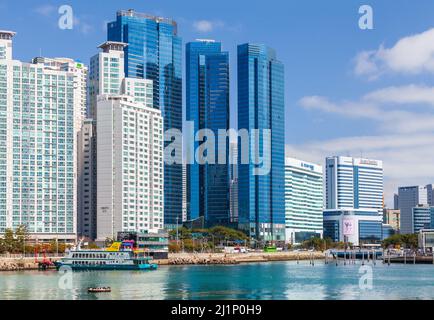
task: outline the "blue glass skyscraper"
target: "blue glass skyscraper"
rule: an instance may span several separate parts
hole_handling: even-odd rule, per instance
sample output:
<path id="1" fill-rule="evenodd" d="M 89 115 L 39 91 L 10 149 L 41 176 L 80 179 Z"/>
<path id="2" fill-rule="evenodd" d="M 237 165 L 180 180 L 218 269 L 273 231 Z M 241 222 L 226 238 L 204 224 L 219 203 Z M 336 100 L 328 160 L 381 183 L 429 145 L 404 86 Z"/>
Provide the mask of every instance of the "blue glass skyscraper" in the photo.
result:
<path id="1" fill-rule="evenodd" d="M 271 130 L 271 151 L 269 155 L 265 154 L 260 156 L 270 157 L 271 169 L 268 175 L 254 175 L 253 171 L 256 165 L 252 163 L 239 165 L 238 195 L 239 203 L 239 226 L 259 241 L 284 241 L 285 234 L 284 185 L 284 163 L 285 142 L 284 113 L 285 109 L 284 102 L 284 65 L 276 59 L 276 54 L 274 50 L 262 44 L 243 44 L 238 47 L 238 130 L 247 129 L 250 133 L 254 129 L 260 130 L 259 145 L 259 150 L 263 149 L 264 143 L 263 130 L 267 129 Z M 242 147 L 238 146 L 240 161 L 241 157 Z"/>
<path id="2" fill-rule="evenodd" d="M 135 78 L 143 78 L 153 80 L 154 96 L 154 107 L 161 110 L 164 120 L 164 130 L 173 129 L 182 130 L 182 40 L 177 34 L 177 23 L 172 20 L 129 11 L 118 11 L 116 21 L 108 23 L 108 40 L 127 43 L 128 45 L 125 49 L 125 71 L 126 77 Z M 182 222 L 182 175 L 181 154 L 176 156 L 180 164 L 165 164 L 164 171 L 164 222 L 166 226 L 171 227 L 178 222 Z"/>
<path id="3" fill-rule="evenodd" d="M 229 53 L 221 51 L 221 43 L 210 40 L 199 40 L 186 45 L 186 83 L 187 89 L 186 104 L 187 121 L 194 122 L 194 132 L 203 129 L 209 129 L 214 132 L 216 139 L 215 157 L 217 162 L 218 154 L 218 129 L 229 130 Z M 226 159 L 224 164 L 219 163 L 213 164 L 200 164 L 196 162 L 187 166 L 187 189 L 188 219 L 194 219 L 204 215 L 207 225 L 225 224 L 229 223 L 230 203 L 229 189 L 230 185 L 229 166 L 229 141 L 226 142 Z M 195 151 L 198 147 L 199 142 L 195 142 Z"/>

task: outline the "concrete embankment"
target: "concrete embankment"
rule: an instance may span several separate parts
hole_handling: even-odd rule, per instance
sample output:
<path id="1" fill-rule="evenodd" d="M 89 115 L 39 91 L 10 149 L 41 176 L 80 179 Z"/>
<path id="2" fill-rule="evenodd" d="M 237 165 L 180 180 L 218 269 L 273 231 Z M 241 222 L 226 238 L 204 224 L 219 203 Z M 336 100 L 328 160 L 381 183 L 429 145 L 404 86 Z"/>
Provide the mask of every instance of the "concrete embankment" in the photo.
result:
<path id="1" fill-rule="evenodd" d="M 34 270 L 38 270 L 38 263 L 34 261 L 36 260 L 33 258 L 18 258 L 14 257 L 16 258 L 0 258 L 0 271 L 15 271 Z M 51 258 L 52 261 L 56 261 L 59 259 L 57 258 Z"/>
<path id="2" fill-rule="evenodd" d="M 317 259 L 324 259 L 324 254 L 320 252 L 285 252 L 269 253 L 255 252 L 253 253 L 239 253 L 235 254 L 213 253 L 198 253 L 194 254 L 190 253 L 183 253 L 169 254 L 169 259 L 156 261 L 159 265 L 209 265 L 228 264 L 251 263 L 281 261 L 291 261 Z"/>

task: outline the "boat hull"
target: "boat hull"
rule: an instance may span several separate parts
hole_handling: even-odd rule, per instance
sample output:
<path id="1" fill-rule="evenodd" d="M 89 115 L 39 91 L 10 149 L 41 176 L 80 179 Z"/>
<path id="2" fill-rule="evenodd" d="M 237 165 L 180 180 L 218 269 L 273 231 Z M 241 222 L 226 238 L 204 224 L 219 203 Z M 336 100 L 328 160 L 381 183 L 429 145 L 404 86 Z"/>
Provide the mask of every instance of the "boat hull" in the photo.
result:
<path id="1" fill-rule="evenodd" d="M 114 271 L 118 270 L 123 271 L 137 271 L 156 270 L 159 266 L 155 264 L 150 264 L 128 265 L 79 265 L 60 263 L 56 263 L 57 270 L 63 267 L 70 268 L 75 271 Z"/>

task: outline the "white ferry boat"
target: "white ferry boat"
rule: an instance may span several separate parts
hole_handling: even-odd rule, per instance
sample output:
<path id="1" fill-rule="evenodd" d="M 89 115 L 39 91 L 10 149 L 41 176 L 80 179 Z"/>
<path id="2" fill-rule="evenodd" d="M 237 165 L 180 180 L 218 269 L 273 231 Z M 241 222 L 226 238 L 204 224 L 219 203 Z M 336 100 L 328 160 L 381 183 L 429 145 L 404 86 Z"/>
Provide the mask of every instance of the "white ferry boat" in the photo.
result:
<path id="1" fill-rule="evenodd" d="M 81 250 L 80 243 L 75 250 L 69 251 L 66 256 L 54 264 L 58 270 L 62 267 L 65 266 L 72 268 L 72 270 L 155 270 L 158 268 L 157 264 L 151 263 L 152 258 L 146 256 L 144 250 L 138 250 L 133 248 L 133 243 L 130 241 L 125 241 L 123 242 L 115 242 L 107 250 Z"/>

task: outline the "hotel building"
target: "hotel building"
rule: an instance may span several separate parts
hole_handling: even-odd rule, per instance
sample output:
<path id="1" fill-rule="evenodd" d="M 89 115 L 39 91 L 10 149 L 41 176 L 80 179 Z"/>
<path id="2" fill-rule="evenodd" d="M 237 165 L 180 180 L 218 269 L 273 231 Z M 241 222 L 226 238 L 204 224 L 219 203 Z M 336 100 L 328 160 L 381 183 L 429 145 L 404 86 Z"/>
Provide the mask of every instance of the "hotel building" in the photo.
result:
<path id="1" fill-rule="evenodd" d="M 326 158 L 326 209 L 340 209 L 349 208 L 360 209 L 364 208 L 375 209 L 382 215 L 383 205 L 383 161 L 338 156 Z"/>
<path id="2" fill-rule="evenodd" d="M 296 159 L 290 158 L 286 158 L 285 173 L 285 216 L 286 234 L 285 238 L 287 243 L 298 244 L 312 237 L 318 236 L 322 238 L 323 228 L 323 170 L 322 166 Z"/>

